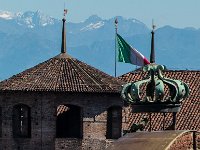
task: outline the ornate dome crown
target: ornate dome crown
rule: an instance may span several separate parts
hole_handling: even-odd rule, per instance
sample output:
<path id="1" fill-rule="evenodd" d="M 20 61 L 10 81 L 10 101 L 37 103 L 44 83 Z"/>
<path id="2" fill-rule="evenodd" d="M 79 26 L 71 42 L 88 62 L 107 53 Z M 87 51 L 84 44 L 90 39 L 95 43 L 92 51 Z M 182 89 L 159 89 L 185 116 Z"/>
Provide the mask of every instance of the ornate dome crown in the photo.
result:
<path id="1" fill-rule="evenodd" d="M 148 72 L 147 77 L 146 79 L 139 81 L 131 83 L 125 84 L 123 87 L 121 94 L 122 98 L 127 101 L 127 102 L 136 104 L 137 103 L 165 103 L 180 103 L 184 98 L 188 96 L 189 92 L 189 88 L 188 88 L 187 84 L 179 80 L 172 79 L 166 78 L 162 75 L 162 71 L 165 70 L 165 66 L 161 65 L 154 64 L 150 64 L 148 65 L 143 67 L 143 72 Z"/>

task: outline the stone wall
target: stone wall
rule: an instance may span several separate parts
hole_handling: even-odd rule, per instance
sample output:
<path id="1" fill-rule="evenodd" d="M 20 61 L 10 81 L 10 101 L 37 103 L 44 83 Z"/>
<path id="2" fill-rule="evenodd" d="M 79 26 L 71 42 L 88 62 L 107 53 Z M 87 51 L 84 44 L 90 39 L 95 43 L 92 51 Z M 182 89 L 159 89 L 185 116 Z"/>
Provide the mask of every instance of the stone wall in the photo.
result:
<path id="1" fill-rule="evenodd" d="M 116 140 L 106 140 L 90 139 L 67 139 L 57 138 L 55 141 L 55 150 L 60 150 L 67 149 L 72 150 L 70 149 L 77 150 L 103 150 L 108 147 L 111 143 L 115 141 Z"/>
<path id="2" fill-rule="evenodd" d="M 77 145 L 73 149 L 95 149 L 95 147 L 98 149 L 104 149 L 110 143 L 106 141 L 107 109 L 112 106 L 121 106 L 122 108 L 123 103 L 118 94 L 88 93 L 72 93 L 32 92 L 0 92 L 0 105 L 2 112 L 2 134 L 0 138 L 0 149 L 11 150 L 17 149 L 24 150 L 37 150 L 42 149 L 46 150 L 63 149 L 72 149 L 68 147 L 72 145 Z M 60 139 L 56 138 L 56 113 L 57 106 L 62 104 L 69 104 L 78 106 L 82 108 L 83 121 L 82 125 L 83 135 L 83 139 Z M 13 138 L 12 129 L 12 110 L 13 106 L 20 103 L 28 105 L 31 109 L 31 138 Z"/>

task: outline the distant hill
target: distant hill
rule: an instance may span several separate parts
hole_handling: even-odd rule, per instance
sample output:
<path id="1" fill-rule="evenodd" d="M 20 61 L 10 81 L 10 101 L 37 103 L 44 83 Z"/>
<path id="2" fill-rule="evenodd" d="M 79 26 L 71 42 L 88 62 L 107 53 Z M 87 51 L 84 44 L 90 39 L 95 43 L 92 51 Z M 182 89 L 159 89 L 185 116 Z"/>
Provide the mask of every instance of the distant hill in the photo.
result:
<path id="1" fill-rule="evenodd" d="M 22 71 L 50 58 L 60 53 L 61 37 L 61 29 L 62 27 L 61 20 L 56 19 L 46 15 L 38 11 L 32 12 L 18 13 L 14 14 L 10 12 L 2 11 L 0 15 L 0 81 Z M 102 19 L 95 15 L 91 16 L 83 22 L 77 23 L 67 22 L 67 45 L 68 53 L 74 57 L 79 59 L 109 74 L 114 75 L 114 62 L 115 46 L 114 41 L 115 37 L 114 18 L 106 20 Z M 156 63 L 165 64 L 168 68 L 175 69 L 189 69 L 200 70 L 200 59 L 198 58 L 200 55 L 200 29 L 188 28 L 180 29 L 169 26 L 165 26 L 156 30 L 155 35 Z M 136 19 L 128 19 L 118 16 L 119 26 L 118 32 L 134 47 L 142 53 L 149 59 L 150 47 L 150 42 L 151 38 L 150 31 L 145 24 Z M 136 66 L 121 63 L 117 63 L 117 71 L 119 75 L 135 69 Z"/>

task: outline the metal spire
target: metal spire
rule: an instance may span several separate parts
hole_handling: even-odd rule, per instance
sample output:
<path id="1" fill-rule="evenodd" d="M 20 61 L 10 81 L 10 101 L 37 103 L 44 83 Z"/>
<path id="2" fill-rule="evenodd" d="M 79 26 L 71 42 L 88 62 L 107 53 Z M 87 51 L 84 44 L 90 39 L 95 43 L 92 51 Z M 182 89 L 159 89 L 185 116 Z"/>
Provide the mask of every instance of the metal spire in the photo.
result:
<path id="1" fill-rule="evenodd" d="M 150 63 L 155 63 L 155 56 L 154 43 L 154 31 L 156 27 L 152 19 L 152 30 L 151 35 L 152 33 L 151 46 L 151 50 L 150 59 Z"/>
<path id="2" fill-rule="evenodd" d="M 65 18 L 67 13 L 67 9 L 64 9 L 64 16 L 62 20 L 63 22 L 62 35 L 62 40 L 61 49 L 61 53 L 66 53 L 66 37 L 65 24 L 66 19 Z"/>
<path id="3" fill-rule="evenodd" d="M 114 23 L 115 23 L 115 76 L 116 78 L 117 70 L 117 39 L 118 25 L 118 21 L 117 16 Z"/>

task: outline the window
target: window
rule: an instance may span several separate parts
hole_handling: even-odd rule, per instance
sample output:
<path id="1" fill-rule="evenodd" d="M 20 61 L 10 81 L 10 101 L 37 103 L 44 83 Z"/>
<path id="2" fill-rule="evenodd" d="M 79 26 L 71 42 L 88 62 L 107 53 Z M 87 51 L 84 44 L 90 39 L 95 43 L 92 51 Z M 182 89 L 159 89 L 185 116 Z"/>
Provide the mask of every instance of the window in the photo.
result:
<path id="1" fill-rule="evenodd" d="M 71 105 L 59 105 L 57 108 L 57 113 L 56 130 L 56 134 L 58 138 L 82 138 L 82 121 L 81 108 L 77 106 Z"/>
<path id="2" fill-rule="evenodd" d="M 27 138 L 31 137 L 31 124 L 30 111 L 30 107 L 26 105 L 22 104 L 18 104 L 13 107 L 13 117 L 12 119 L 13 123 L 12 121 L 13 127 L 13 137 L 18 138 Z"/>
<path id="3" fill-rule="evenodd" d="M 107 131 L 106 138 L 109 139 L 116 139 L 120 137 L 121 137 L 122 120 L 122 108 L 118 106 L 113 106 L 109 108 L 107 112 Z"/>

